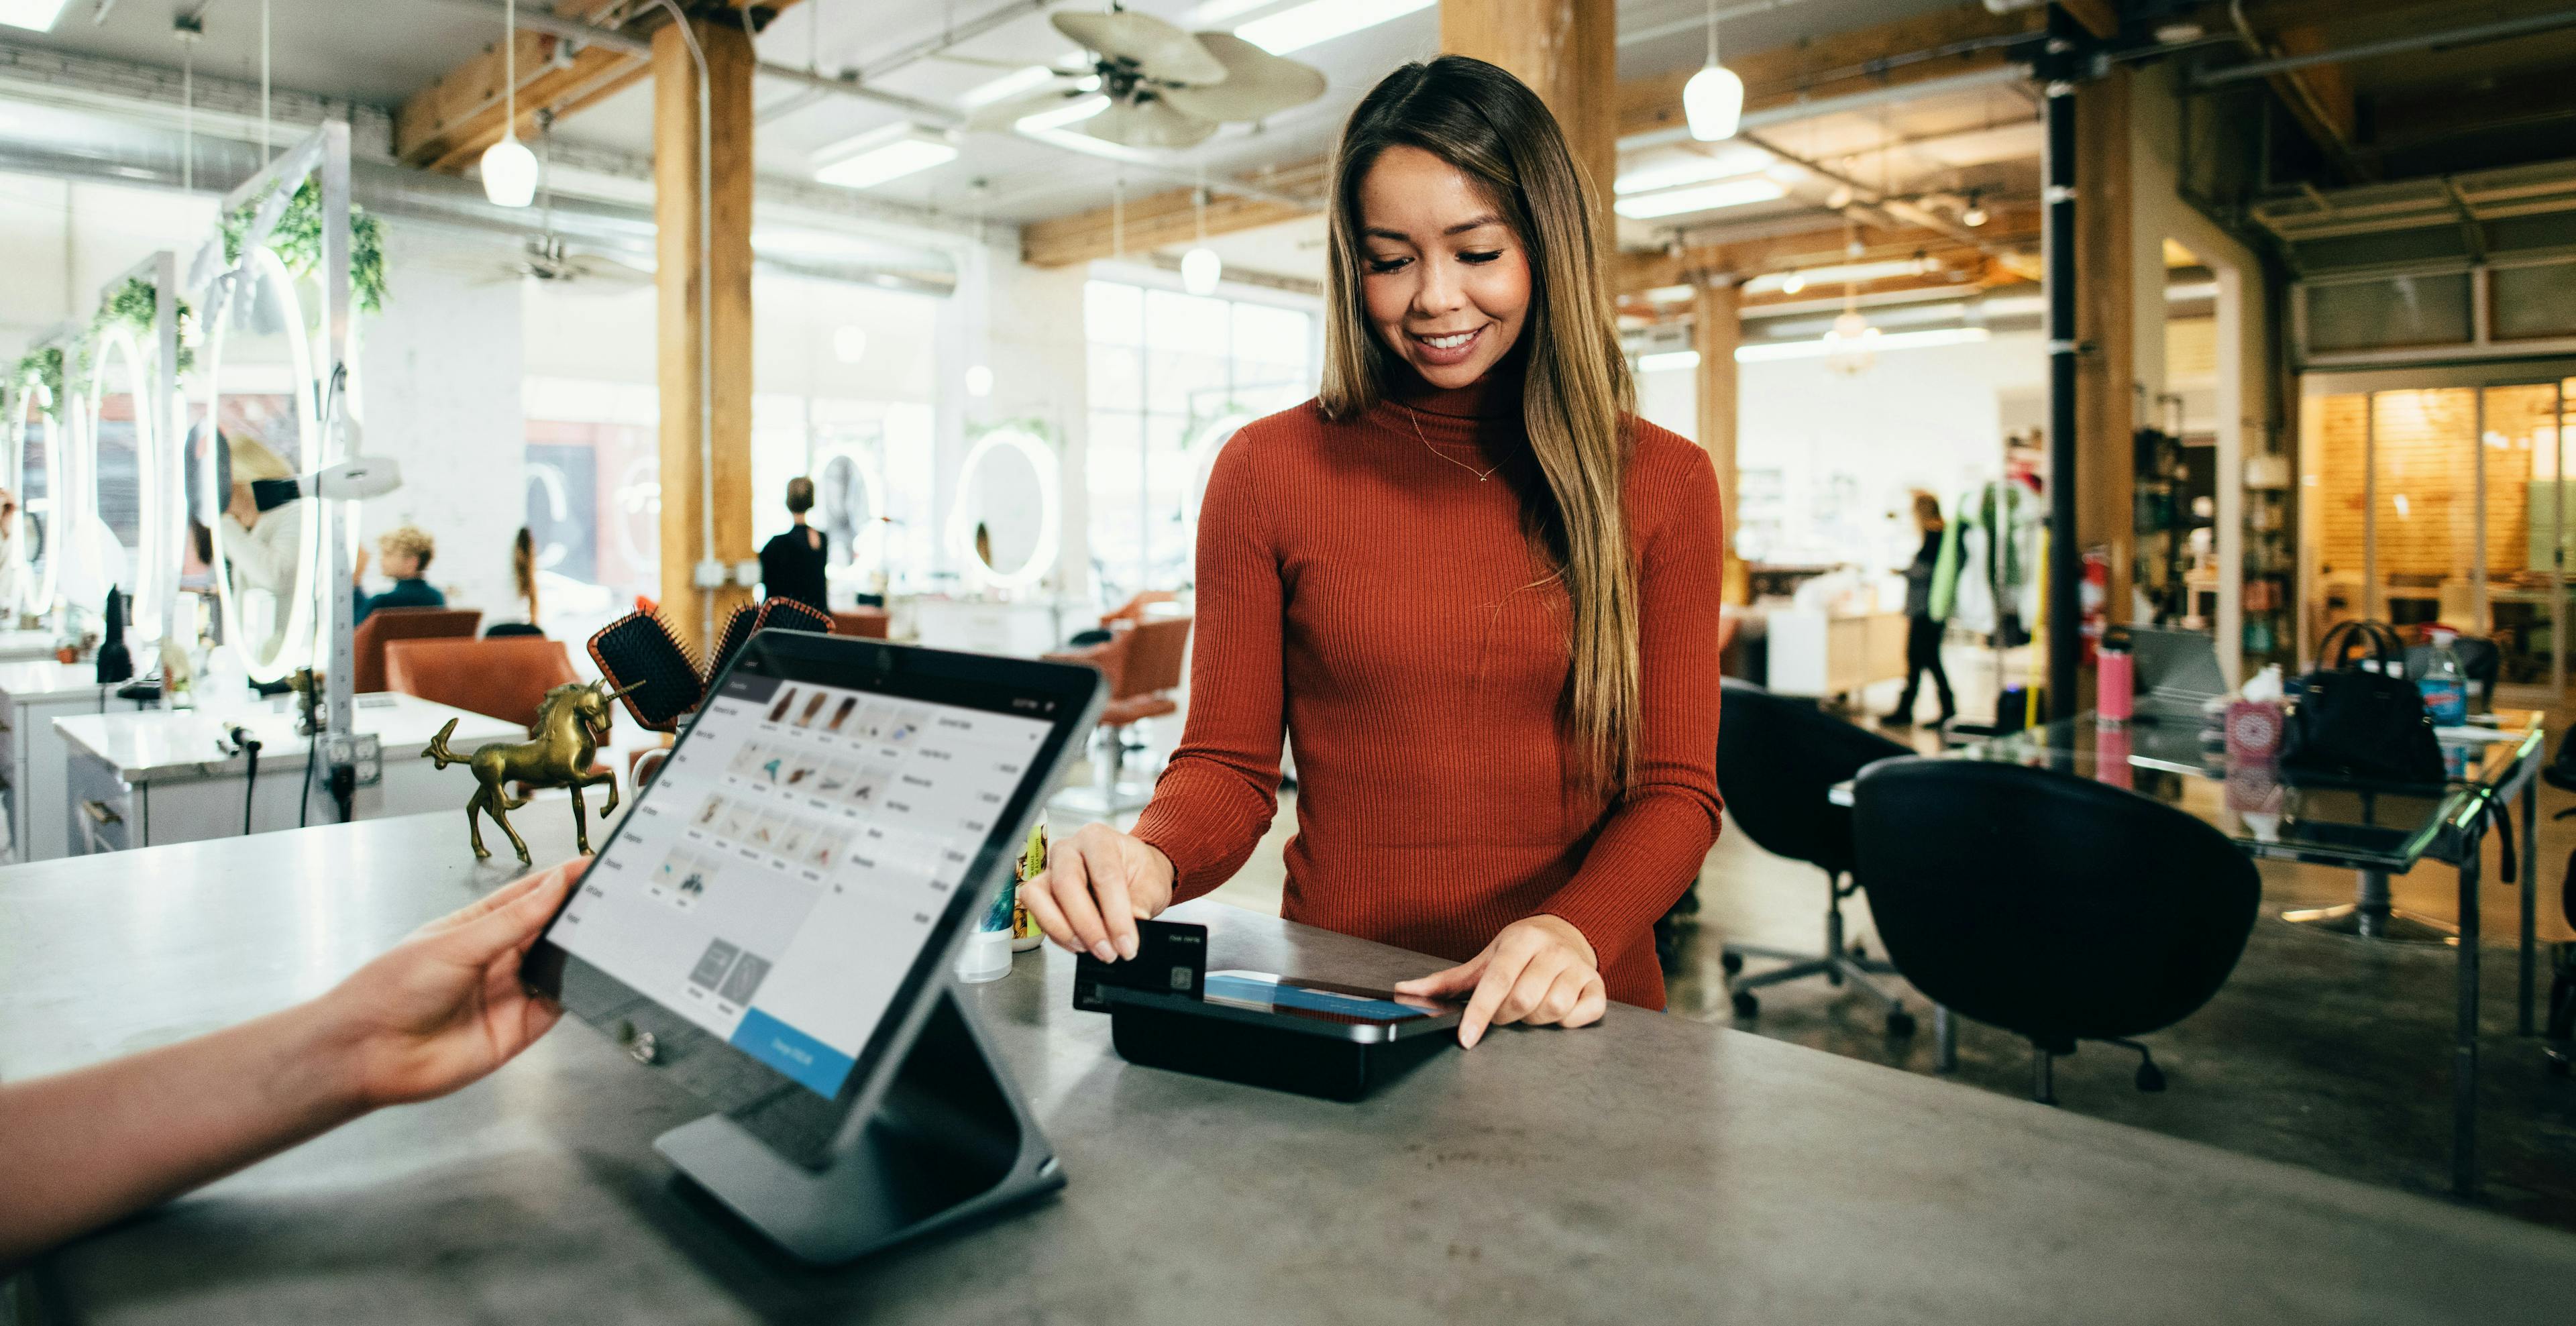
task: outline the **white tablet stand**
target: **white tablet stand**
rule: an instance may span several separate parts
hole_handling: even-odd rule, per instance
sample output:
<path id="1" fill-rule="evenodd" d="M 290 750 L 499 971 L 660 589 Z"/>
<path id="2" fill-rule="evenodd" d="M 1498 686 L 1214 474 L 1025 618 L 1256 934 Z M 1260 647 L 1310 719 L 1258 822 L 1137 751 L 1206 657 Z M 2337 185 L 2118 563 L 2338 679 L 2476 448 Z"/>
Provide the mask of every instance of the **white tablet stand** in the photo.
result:
<path id="1" fill-rule="evenodd" d="M 783 1157 L 724 1115 L 709 1115 L 658 1137 L 655 1149 L 739 1216 L 806 1262 L 834 1265 L 1064 1186 L 1057 1160 L 1002 1066 L 952 988 L 942 987 L 854 1148 L 834 1153 L 823 1170 L 809 1169 Z"/>

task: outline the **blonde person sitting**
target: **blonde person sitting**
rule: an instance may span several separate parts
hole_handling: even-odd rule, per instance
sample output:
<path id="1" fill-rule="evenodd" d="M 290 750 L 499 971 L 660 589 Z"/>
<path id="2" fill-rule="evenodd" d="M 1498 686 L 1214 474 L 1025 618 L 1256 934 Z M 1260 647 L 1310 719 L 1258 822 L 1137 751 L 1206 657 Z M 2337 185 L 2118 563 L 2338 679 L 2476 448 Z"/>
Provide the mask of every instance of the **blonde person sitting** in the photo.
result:
<path id="1" fill-rule="evenodd" d="M 295 470 L 271 449 L 253 438 L 225 437 L 220 440 L 228 452 L 231 483 L 228 504 L 215 526 L 235 589 L 247 601 L 264 601 L 268 615 L 263 656 L 274 656 L 282 642 L 297 585 L 303 514 L 300 498 L 261 510 L 253 485 L 257 482 L 295 478 Z M 258 626 L 250 626 L 249 634 L 260 635 Z"/>
<path id="2" fill-rule="evenodd" d="M 422 578 L 436 552 L 433 538 L 420 528 L 407 524 L 386 532 L 377 542 L 384 574 L 395 583 L 385 593 L 369 595 L 362 586 L 370 562 L 366 550 L 360 550 L 353 580 L 354 624 L 363 623 L 372 612 L 381 608 L 435 608 L 447 606 L 443 593 Z"/>

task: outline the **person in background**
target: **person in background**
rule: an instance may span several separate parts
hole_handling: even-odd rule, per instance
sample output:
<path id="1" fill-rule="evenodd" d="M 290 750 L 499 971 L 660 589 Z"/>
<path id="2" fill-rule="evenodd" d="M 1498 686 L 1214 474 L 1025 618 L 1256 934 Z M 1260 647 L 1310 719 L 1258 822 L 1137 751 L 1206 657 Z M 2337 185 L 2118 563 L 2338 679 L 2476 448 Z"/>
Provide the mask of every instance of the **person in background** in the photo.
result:
<path id="1" fill-rule="evenodd" d="M 1940 707 L 1939 723 L 1946 725 L 1956 714 L 1955 698 L 1939 654 L 1944 622 L 1933 614 L 1933 583 L 1946 526 L 1937 497 L 1927 491 L 1915 490 L 1912 494 L 1912 515 L 1922 543 L 1905 573 L 1907 587 L 1905 606 L 1908 618 L 1907 679 L 1894 711 L 1880 719 L 1883 726 L 1912 727 L 1920 679 L 1928 670 Z"/>
<path id="2" fill-rule="evenodd" d="M 561 1007 L 528 991 L 520 980 L 520 962 L 588 863 L 582 858 L 522 877 L 422 929 L 312 1000 L 225 1030 L 56 1075 L 0 1084 L 0 1278 L 46 1249 L 225 1176 L 382 1107 L 434 1099 L 476 1082 L 519 1054 L 560 1020 Z"/>
<path id="3" fill-rule="evenodd" d="M 246 597 L 261 595 L 267 600 L 269 633 L 260 650 L 263 657 L 274 657 L 283 643 L 296 594 L 303 516 L 301 500 L 289 500 L 262 510 L 252 486 L 257 482 L 294 478 L 294 469 L 273 450 L 254 438 L 218 434 L 218 444 L 226 450 L 231 483 L 226 510 L 215 520 L 214 537 L 220 544 L 236 592 Z"/>
<path id="4" fill-rule="evenodd" d="M 800 476 L 788 482 L 785 501 L 793 522 L 791 529 L 772 538 L 760 551 L 764 598 L 787 598 L 828 614 L 826 571 L 828 563 L 828 537 L 808 524 L 808 515 L 815 501 L 815 488 L 811 478 Z"/>
<path id="5" fill-rule="evenodd" d="M 525 603 L 527 625 L 541 628 L 539 592 L 537 577 L 536 546 L 532 530 L 524 526 L 515 533 L 512 546 L 511 567 L 515 595 Z"/>
<path id="6" fill-rule="evenodd" d="M 363 623 L 370 614 L 380 608 L 445 607 L 445 595 L 422 577 L 435 555 L 435 542 L 428 533 L 407 523 L 385 533 L 378 541 L 384 574 L 395 583 L 386 592 L 369 596 L 362 586 L 369 564 L 367 553 L 361 548 L 353 578 L 355 613 L 352 624 Z"/>
<path id="7" fill-rule="evenodd" d="M 1716 835 L 1722 550 L 1720 484 L 1706 451 L 1635 416 L 1635 392 L 1601 265 L 1612 243 L 1554 117 L 1528 87 L 1494 64 L 1447 54 L 1394 71 L 1357 105 L 1335 155 L 1328 224 L 1325 367 L 1318 399 L 1243 426 L 1215 457 L 1197 530 L 1196 637 L 1186 731 L 1133 832 L 1095 823 L 1062 840 L 1021 895 L 1050 939 L 1106 961 L 1137 954 L 1136 920 L 1217 888 L 1252 855 L 1276 812 L 1284 726 L 1298 764 L 1297 834 L 1286 848 L 1286 918 L 1431 954 L 1459 965 L 1394 986 L 1398 992 L 1465 1002 L 1457 1040 L 1472 1049 L 1491 1025 L 1581 1026 L 1601 1020 L 1610 1000 L 1656 1009 L 1666 1001 L 1651 930 L 1694 880 Z"/>

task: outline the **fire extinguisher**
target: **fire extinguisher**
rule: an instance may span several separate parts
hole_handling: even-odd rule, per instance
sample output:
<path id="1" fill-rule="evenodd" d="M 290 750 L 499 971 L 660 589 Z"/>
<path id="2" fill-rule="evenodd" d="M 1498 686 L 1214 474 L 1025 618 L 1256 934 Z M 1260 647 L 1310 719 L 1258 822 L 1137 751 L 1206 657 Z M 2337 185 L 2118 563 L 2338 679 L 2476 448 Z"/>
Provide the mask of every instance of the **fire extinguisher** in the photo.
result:
<path id="1" fill-rule="evenodd" d="M 2080 663 L 2086 667 L 2097 666 L 2099 645 L 2105 629 L 2110 564 L 2107 550 L 2097 547 L 2086 551 L 2083 557 L 2083 577 L 2080 589 L 2081 629 Z"/>

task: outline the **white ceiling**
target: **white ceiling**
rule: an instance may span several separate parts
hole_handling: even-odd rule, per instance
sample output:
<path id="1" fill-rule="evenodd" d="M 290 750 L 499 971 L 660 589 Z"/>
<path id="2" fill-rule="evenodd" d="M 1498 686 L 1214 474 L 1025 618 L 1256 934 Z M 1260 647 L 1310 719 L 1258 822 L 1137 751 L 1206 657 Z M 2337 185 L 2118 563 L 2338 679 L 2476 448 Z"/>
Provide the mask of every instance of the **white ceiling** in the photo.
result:
<path id="1" fill-rule="evenodd" d="M 1202 170 L 1217 178 L 1320 157 L 1364 90 L 1399 64 L 1436 53 L 1439 8 L 1435 5 L 1294 54 L 1327 75 L 1325 97 L 1256 125 L 1231 125 L 1205 144 L 1127 165 L 1004 133 L 965 132 L 957 161 L 872 188 L 871 197 L 1014 223 L 1107 204 L 1115 180 L 1157 190 Z M 900 54 L 937 41 L 949 25 L 1017 9 L 1020 15 L 954 47 L 950 54 L 991 61 L 1048 63 L 1072 46 L 1047 23 L 1046 11 L 1105 9 L 1107 0 L 1070 0 L 1044 7 L 1032 0 L 806 0 L 781 14 L 756 43 L 764 61 L 796 67 L 869 71 L 872 86 L 947 107 L 1003 71 L 934 57 L 894 66 Z M 500 36 L 499 5 L 491 0 L 266 0 L 276 86 L 391 107 Z M 76 0 L 50 35 L 0 31 L 8 39 L 175 68 L 180 52 L 170 26 L 174 13 L 201 12 L 205 34 L 193 53 L 199 70 L 256 81 L 263 0 Z M 755 92 L 763 117 L 756 146 L 763 173 L 810 178 L 815 151 L 903 118 L 901 110 L 846 96 L 812 94 L 785 80 L 763 79 Z M 1944 135 L 1943 143 L 1889 159 L 1902 188 L 1941 169 L 1960 176 L 2026 146 L 2005 120 L 2029 107 L 2000 89 L 1977 104 L 1950 106 L 1939 124 L 1921 104 L 1894 112 L 1889 131 L 1910 139 Z M 1953 5 L 1960 0 L 1719 0 L 1726 50 L 1760 50 Z M 1618 0 L 1624 78 L 1690 67 L 1704 58 L 1703 0 Z M 650 152 L 650 86 L 640 85 L 563 121 L 556 129 L 566 140 Z M 1132 0 L 1126 6 L 1193 28 L 1232 27 L 1292 7 L 1298 0 Z M 1780 127 L 1785 148 L 1850 155 L 1878 141 L 1875 114 Z M 1804 195 L 1766 209 L 1733 209 L 1725 219 L 1807 206 Z M 2002 136 L 1984 143 L 1955 135 L 1982 124 Z"/>

